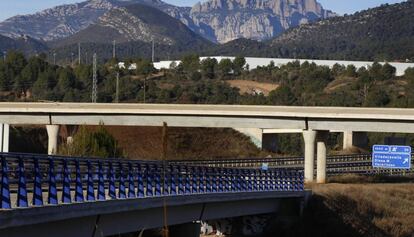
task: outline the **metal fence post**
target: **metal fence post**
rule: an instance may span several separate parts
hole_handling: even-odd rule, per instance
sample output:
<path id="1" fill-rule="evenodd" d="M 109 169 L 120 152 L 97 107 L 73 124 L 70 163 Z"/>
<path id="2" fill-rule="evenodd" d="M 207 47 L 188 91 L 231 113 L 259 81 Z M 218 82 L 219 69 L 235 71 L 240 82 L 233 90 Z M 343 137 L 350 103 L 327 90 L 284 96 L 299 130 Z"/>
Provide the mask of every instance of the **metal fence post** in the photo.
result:
<path id="1" fill-rule="evenodd" d="M 19 179 L 18 186 L 18 195 L 17 206 L 20 207 L 28 207 L 27 191 L 25 174 L 24 163 L 23 159 L 20 156 L 19 158 L 19 164 L 18 175 Z"/>

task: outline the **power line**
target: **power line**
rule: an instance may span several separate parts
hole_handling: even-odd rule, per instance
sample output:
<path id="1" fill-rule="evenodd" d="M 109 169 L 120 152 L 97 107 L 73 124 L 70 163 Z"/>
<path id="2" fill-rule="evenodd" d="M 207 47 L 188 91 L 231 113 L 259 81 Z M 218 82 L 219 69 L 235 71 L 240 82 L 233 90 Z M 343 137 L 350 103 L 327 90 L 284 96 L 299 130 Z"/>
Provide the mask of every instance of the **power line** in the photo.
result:
<path id="1" fill-rule="evenodd" d="M 96 103 L 97 101 L 97 57 L 96 53 L 94 53 L 93 58 L 93 76 L 92 93 L 92 103 Z"/>

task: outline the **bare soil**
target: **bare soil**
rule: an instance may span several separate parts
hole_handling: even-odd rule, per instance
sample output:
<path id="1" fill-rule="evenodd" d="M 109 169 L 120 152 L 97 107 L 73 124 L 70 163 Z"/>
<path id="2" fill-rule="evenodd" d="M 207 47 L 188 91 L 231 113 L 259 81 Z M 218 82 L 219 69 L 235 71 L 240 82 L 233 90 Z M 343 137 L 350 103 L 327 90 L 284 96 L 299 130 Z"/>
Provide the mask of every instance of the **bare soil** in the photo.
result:
<path id="1" fill-rule="evenodd" d="M 253 94 L 258 92 L 262 92 L 265 96 L 268 96 L 271 91 L 277 89 L 279 86 L 279 84 L 271 83 L 259 82 L 248 80 L 228 80 L 230 81 L 225 81 L 231 85 L 229 86 L 235 87 L 240 89 L 240 94 L 245 94 L 245 93 L 249 94 Z"/>

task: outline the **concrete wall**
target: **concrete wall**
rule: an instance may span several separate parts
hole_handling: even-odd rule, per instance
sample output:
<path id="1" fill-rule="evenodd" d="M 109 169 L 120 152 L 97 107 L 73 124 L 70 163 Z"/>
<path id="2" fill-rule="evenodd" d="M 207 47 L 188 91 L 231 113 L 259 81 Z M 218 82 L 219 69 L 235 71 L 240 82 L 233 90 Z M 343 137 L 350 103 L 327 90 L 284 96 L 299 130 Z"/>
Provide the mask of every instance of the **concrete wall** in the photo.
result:
<path id="1" fill-rule="evenodd" d="M 369 66 L 373 64 L 373 62 L 367 61 L 352 61 L 330 60 L 324 60 L 302 59 L 276 58 L 266 58 L 246 57 L 246 64 L 248 64 L 250 69 L 255 69 L 260 66 L 265 66 L 269 65 L 272 60 L 276 66 L 284 65 L 290 62 L 299 61 L 303 63 L 306 61 L 322 66 L 327 66 L 332 67 L 337 63 L 345 66 L 352 65 L 358 68 L 363 67 L 367 68 Z M 410 67 L 414 67 L 414 63 L 398 63 L 391 62 L 388 63 L 396 68 L 396 75 L 399 76 L 404 75 L 406 69 Z M 165 69 L 170 68 L 171 63 L 175 62 L 177 65 L 182 61 L 177 60 L 175 61 L 163 61 L 154 63 L 154 67 L 158 69 L 166 68 Z M 212 56 L 209 58 L 214 58 L 219 62 L 223 59 L 230 59 L 232 60 L 236 57 L 216 56 Z M 207 58 L 208 57 L 200 57 L 200 60 Z"/>

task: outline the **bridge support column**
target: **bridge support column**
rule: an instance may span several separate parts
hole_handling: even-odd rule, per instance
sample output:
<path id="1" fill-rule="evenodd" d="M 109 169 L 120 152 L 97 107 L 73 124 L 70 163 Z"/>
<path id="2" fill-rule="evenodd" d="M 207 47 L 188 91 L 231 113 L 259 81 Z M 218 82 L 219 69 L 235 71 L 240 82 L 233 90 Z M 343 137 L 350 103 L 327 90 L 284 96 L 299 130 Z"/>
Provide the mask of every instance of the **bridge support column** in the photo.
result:
<path id="1" fill-rule="evenodd" d="M 304 173 L 305 183 L 309 183 L 314 181 L 314 167 L 315 147 L 316 131 L 310 130 L 305 130 L 304 132 L 303 130 L 304 145 L 305 143 L 304 152 Z"/>
<path id="2" fill-rule="evenodd" d="M 236 130 L 241 133 L 242 133 L 250 138 L 251 141 L 260 149 L 262 149 L 263 136 L 263 132 L 262 129 L 256 128 L 233 128 Z"/>
<path id="3" fill-rule="evenodd" d="M 368 144 L 367 132 L 358 132 L 348 131 L 344 131 L 343 136 L 343 148 L 344 150 L 354 148 L 352 147 L 363 148 L 367 148 Z"/>
<path id="4" fill-rule="evenodd" d="M 9 152 L 9 124 L 0 124 L 0 152 Z"/>
<path id="5" fill-rule="evenodd" d="M 51 155 L 56 154 L 58 146 L 58 141 L 59 125 L 46 125 L 46 127 L 48 135 L 48 154 Z"/>
<path id="6" fill-rule="evenodd" d="M 326 183 L 326 162 L 327 150 L 326 145 L 329 133 L 328 131 L 318 131 L 316 141 L 317 139 L 317 183 Z"/>

